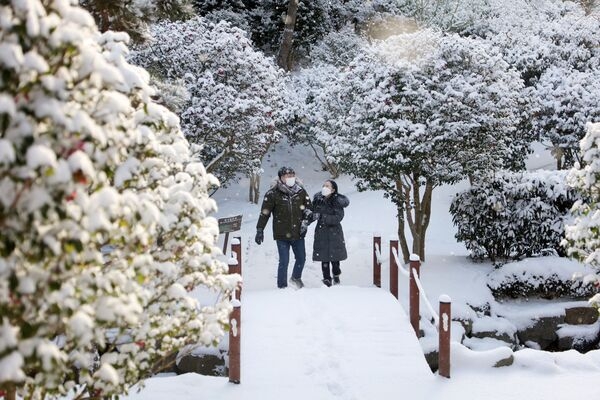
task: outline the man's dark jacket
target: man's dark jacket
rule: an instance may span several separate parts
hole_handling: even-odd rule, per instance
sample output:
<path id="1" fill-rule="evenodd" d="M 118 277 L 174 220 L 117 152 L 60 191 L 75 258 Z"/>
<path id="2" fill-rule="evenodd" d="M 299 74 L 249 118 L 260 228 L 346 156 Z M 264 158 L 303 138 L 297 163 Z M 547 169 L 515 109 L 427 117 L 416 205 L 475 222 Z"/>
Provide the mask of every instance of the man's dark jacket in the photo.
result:
<path id="1" fill-rule="evenodd" d="M 266 192 L 262 203 L 260 215 L 257 224 L 257 229 L 263 231 L 270 217 L 273 216 L 273 232 L 275 240 L 297 240 L 302 238 L 301 233 L 301 228 L 302 220 L 308 219 L 311 213 L 311 203 L 310 198 L 306 191 L 298 182 L 290 188 L 278 179 L 277 179 L 273 186 Z"/>

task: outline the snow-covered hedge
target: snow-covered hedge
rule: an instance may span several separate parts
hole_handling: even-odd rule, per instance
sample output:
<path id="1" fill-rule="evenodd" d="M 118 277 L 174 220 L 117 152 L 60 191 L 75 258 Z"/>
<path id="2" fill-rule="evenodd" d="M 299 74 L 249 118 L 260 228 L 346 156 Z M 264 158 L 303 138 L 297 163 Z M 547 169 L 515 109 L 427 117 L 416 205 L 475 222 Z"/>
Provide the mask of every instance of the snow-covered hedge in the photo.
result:
<path id="1" fill-rule="evenodd" d="M 513 259 L 542 254 L 548 252 L 562 254 L 560 243 L 564 235 L 564 220 L 577 195 L 566 185 L 566 171 L 540 171 L 520 173 L 503 172 L 472 186 L 469 190 L 457 194 L 450 207 L 454 224 L 459 228 L 455 238 L 463 242 L 474 258 L 488 257 L 493 261 Z"/>

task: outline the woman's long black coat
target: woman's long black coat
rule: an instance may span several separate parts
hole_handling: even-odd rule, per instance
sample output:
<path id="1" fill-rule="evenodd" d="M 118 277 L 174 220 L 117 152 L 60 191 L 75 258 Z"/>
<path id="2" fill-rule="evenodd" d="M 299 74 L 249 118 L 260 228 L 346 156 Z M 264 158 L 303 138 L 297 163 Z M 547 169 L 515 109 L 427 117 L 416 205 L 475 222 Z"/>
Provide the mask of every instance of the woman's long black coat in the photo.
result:
<path id="1" fill-rule="evenodd" d="M 334 194 L 328 198 L 324 197 L 321 193 L 314 194 L 313 205 L 313 220 L 317 220 L 317 224 L 315 230 L 313 249 L 313 261 L 329 262 L 334 261 L 341 261 L 347 259 L 347 254 L 341 222 L 344 217 L 344 208 L 349 205 L 349 201 L 346 196 L 339 194 Z"/>

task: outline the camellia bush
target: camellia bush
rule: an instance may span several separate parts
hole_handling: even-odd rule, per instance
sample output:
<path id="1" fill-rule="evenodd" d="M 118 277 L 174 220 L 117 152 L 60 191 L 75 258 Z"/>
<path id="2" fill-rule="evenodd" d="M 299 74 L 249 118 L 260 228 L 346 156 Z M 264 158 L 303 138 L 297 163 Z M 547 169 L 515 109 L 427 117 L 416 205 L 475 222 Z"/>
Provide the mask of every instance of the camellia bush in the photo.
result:
<path id="1" fill-rule="evenodd" d="M 127 35 L 111 32 L 100 35 L 91 16 L 71 0 L 12 0 L 0 4 L 0 239 L 0 391 L 9 397 L 36 399 L 60 397 L 68 393 L 73 398 L 105 398 L 126 392 L 128 388 L 157 371 L 166 357 L 191 344 L 213 345 L 224 333 L 231 309 L 230 294 L 239 281 L 239 276 L 228 276 L 215 245 L 218 232 L 217 221 L 209 215 L 216 207 L 207 192 L 218 183 L 192 155 L 175 115 L 153 102 L 146 72 L 125 62 Z M 189 295 L 190 289 L 204 286 L 214 290 L 219 300 L 204 306 Z"/>
<path id="2" fill-rule="evenodd" d="M 481 259 L 487 257 L 492 261 L 517 260 L 527 256 L 532 256 L 547 253 L 565 253 L 560 244 L 564 234 L 564 222 L 570 208 L 578 196 L 566 183 L 566 171 L 539 171 L 518 173 L 506 172 L 498 174 L 473 186 L 468 190 L 457 194 L 451 205 L 450 211 L 458 231 L 455 237 L 467 247 L 473 258 Z"/>

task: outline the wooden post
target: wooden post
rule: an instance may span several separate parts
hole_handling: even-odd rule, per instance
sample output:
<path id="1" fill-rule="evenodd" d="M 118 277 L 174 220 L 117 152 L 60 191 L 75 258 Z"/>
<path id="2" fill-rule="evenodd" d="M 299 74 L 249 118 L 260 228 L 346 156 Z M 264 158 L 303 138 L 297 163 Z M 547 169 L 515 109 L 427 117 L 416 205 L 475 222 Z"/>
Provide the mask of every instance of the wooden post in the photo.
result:
<path id="1" fill-rule="evenodd" d="M 410 321 L 417 337 L 420 337 L 420 328 L 419 324 L 420 316 L 420 292 L 416 280 L 419 276 L 420 272 L 420 260 L 419 256 L 411 253 L 409 267 L 410 271 L 409 288 L 409 307 Z"/>
<path id="2" fill-rule="evenodd" d="M 445 295 L 441 295 L 439 299 L 439 337 L 438 362 L 439 366 L 438 372 L 442 377 L 450 378 L 450 343 L 451 333 L 450 329 L 451 325 L 451 300 L 449 296 Z"/>
<path id="3" fill-rule="evenodd" d="M 381 236 L 374 236 L 373 239 L 373 284 L 381 289 L 381 264 L 377 255 L 377 251 L 381 255 Z"/>
<path id="4" fill-rule="evenodd" d="M 241 237 L 236 235 L 232 241 L 232 253 L 236 253 L 235 257 L 238 261 L 237 266 L 237 272 L 242 277 L 242 270 L 243 264 L 241 244 Z M 241 302 L 242 292 L 242 286 L 238 286 L 238 295 L 235 297 Z"/>
<path id="5" fill-rule="evenodd" d="M 396 254 L 398 250 L 398 240 L 390 240 L 390 291 L 398 300 L 398 266 L 396 262 L 396 258 L 394 255 L 394 249 Z"/>
<path id="6" fill-rule="evenodd" d="M 240 380 L 241 370 L 241 283 L 233 294 L 233 310 L 230 316 L 229 347 L 229 382 L 238 384 L 242 381 Z M 232 242 L 232 256 L 229 261 L 229 273 L 232 274 L 236 273 L 241 275 L 242 267 L 241 241 L 238 236 Z"/>
<path id="7" fill-rule="evenodd" d="M 225 234 L 223 248 L 223 254 L 226 255 L 227 255 L 227 247 L 229 236 L 229 232 L 226 232 Z"/>

